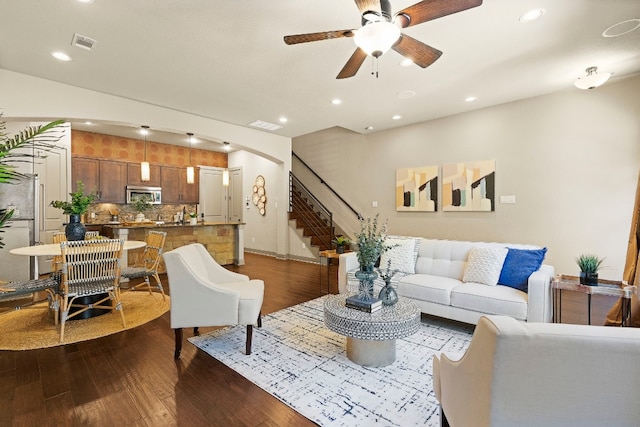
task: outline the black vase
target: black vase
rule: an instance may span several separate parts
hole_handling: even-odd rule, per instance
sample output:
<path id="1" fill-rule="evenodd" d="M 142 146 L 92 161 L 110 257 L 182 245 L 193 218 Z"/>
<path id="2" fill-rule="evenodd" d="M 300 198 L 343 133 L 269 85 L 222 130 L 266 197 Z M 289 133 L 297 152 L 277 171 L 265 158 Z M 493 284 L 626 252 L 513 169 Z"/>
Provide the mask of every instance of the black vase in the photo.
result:
<path id="1" fill-rule="evenodd" d="M 589 286 L 597 286 L 598 284 L 598 273 L 590 273 L 580 272 L 580 284 L 586 285 Z"/>
<path id="2" fill-rule="evenodd" d="M 86 229 L 84 225 L 80 221 L 80 214 L 71 214 L 69 222 L 65 228 L 65 234 L 68 241 L 84 240 L 85 236 Z"/>

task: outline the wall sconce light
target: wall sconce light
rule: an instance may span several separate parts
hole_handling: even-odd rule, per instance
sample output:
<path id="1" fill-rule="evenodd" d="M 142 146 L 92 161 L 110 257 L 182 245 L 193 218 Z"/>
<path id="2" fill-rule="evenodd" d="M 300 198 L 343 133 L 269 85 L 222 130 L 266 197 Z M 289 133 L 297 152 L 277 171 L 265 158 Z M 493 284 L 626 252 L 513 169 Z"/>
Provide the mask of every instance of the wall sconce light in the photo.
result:
<path id="1" fill-rule="evenodd" d="M 223 170 L 222 176 L 222 180 L 223 186 L 229 186 L 229 171 L 227 170 Z"/>
<path id="2" fill-rule="evenodd" d="M 150 181 L 150 165 L 147 159 L 147 154 L 146 156 L 147 151 L 146 147 L 147 143 L 147 137 L 149 126 L 142 125 L 141 134 L 144 135 L 144 158 L 141 164 L 141 181 L 146 182 Z"/>
<path id="3" fill-rule="evenodd" d="M 195 182 L 195 171 L 193 166 L 191 166 L 191 145 L 193 133 L 186 133 L 189 137 L 189 165 L 187 168 L 186 172 L 187 184 L 194 184 Z"/>

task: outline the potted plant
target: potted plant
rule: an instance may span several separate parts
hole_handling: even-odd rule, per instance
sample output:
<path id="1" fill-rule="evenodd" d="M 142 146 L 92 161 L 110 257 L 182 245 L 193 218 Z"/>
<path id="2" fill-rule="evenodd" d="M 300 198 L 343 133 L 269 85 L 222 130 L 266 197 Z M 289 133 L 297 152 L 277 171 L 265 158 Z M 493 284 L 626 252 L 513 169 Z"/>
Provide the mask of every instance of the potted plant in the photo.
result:
<path id="1" fill-rule="evenodd" d="M 359 281 L 359 294 L 364 299 L 373 299 L 373 282 L 378 275 L 374 270 L 375 265 L 381 255 L 387 248 L 384 243 L 387 231 L 387 221 L 379 227 L 378 222 L 378 214 L 374 218 L 360 219 L 360 232 L 356 234 L 357 250 L 357 256 L 360 268 L 355 274 Z"/>
<path id="2" fill-rule="evenodd" d="M 65 214 L 69 215 L 69 222 L 65 228 L 65 234 L 68 240 L 83 240 L 86 230 L 84 226 L 81 222 L 81 215 L 86 213 L 90 204 L 96 199 L 96 195 L 93 193 L 85 194 L 85 190 L 83 182 L 78 179 L 76 187 L 76 191 L 68 194 L 71 196 L 71 201 L 53 201 L 49 204 L 56 208 L 62 209 Z"/>
<path id="3" fill-rule="evenodd" d="M 134 208 L 138 213 L 135 220 L 137 222 L 144 222 L 145 218 L 144 212 L 151 207 L 151 203 L 150 199 L 146 196 L 140 196 L 132 199 L 132 204 Z"/>
<path id="4" fill-rule="evenodd" d="M 339 236 L 335 236 L 332 242 L 336 245 L 336 253 L 341 254 L 345 252 L 345 247 L 350 244 L 350 240 L 346 237 L 341 235 Z"/>
<path id="5" fill-rule="evenodd" d="M 197 225 L 197 213 L 195 212 L 191 212 L 189 213 L 190 221 L 190 225 Z"/>
<path id="6" fill-rule="evenodd" d="M 604 258 L 600 258 L 593 254 L 582 254 L 575 259 L 581 271 L 580 274 L 580 283 L 584 285 L 593 286 L 598 286 L 598 272 L 604 262 Z"/>

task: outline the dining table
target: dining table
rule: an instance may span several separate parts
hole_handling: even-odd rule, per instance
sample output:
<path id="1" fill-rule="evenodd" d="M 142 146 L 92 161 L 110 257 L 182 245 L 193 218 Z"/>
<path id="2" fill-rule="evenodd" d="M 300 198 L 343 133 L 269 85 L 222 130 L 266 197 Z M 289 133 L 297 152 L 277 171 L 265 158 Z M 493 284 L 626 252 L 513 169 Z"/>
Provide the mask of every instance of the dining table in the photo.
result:
<path id="1" fill-rule="evenodd" d="M 61 252 L 60 243 L 55 244 L 39 244 L 11 249 L 9 253 L 13 255 L 24 256 L 31 256 L 35 257 L 42 256 L 60 256 Z M 123 251 L 133 250 L 145 247 L 146 245 L 146 241 L 129 240 L 125 240 L 124 243 Z M 39 275 L 36 267 L 33 279 L 37 279 Z M 35 266 L 37 267 L 37 261 Z"/>

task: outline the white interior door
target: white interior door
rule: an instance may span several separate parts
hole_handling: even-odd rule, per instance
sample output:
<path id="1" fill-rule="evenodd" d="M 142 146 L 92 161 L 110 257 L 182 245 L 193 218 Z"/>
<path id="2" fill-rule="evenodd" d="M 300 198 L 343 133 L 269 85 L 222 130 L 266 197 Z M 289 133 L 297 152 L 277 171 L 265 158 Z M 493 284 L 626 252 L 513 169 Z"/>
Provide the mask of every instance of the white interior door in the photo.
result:
<path id="1" fill-rule="evenodd" d="M 200 212 L 204 214 L 204 218 L 205 222 L 226 222 L 227 211 L 226 194 L 226 190 L 222 183 L 222 169 L 218 168 L 208 168 L 200 167 L 200 189 L 199 194 L 200 208 Z"/>
<path id="2" fill-rule="evenodd" d="M 228 201 L 229 211 L 229 222 L 235 223 L 239 223 L 243 222 L 243 192 L 242 167 L 229 168 L 229 187 L 228 191 L 229 197 Z"/>

